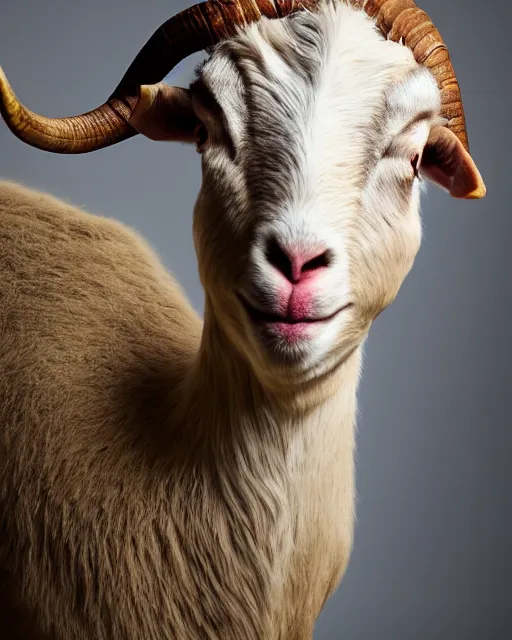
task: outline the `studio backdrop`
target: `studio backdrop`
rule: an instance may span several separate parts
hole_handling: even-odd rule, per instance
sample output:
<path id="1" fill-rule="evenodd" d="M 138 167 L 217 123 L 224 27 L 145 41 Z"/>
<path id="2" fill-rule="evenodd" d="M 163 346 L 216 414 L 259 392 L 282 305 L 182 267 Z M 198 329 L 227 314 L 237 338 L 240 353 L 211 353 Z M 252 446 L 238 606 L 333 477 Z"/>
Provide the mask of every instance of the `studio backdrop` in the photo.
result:
<path id="1" fill-rule="evenodd" d="M 375 323 L 366 346 L 357 435 L 357 521 L 353 553 L 345 579 L 324 610 L 316 626 L 315 640 L 509 640 L 512 636 L 512 401 L 511 295 L 512 183 L 510 172 L 512 79 L 511 8 L 503 0 L 421 0 L 418 4 L 427 11 L 447 42 L 462 90 L 472 152 L 488 188 L 484 200 L 459 201 L 430 186 L 422 204 L 424 235 L 421 251 L 394 304 Z M 122 220 L 143 234 L 183 285 L 195 308 L 202 313 L 203 295 L 198 278 L 191 231 L 193 205 L 200 183 L 200 158 L 192 146 L 153 142 L 140 136 L 90 155 L 62 156 L 42 152 L 20 142 L 0 122 L 0 176 L 43 190 L 95 213 Z M 21 101 L 34 111 L 49 116 L 76 115 L 94 107 L 108 97 L 136 52 L 161 22 L 190 4 L 184 1 L 69 0 L 3 0 L 0 7 L 0 62 Z M 186 87 L 203 55 L 198 53 L 180 64 L 167 80 Z"/>

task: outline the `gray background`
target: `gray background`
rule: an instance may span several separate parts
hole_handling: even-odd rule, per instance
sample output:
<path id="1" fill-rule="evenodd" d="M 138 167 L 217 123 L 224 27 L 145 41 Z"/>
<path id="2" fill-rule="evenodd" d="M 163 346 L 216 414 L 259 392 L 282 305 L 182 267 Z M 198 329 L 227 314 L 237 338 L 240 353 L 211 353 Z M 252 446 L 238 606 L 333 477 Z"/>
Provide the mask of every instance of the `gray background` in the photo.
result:
<path id="1" fill-rule="evenodd" d="M 510 325 L 511 297 L 509 245 L 512 231 L 510 157 L 510 10 L 503 0 L 421 0 L 448 43 L 464 96 L 472 151 L 488 186 L 488 196 L 480 202 L 457 201 L 432 187 L 423 201 L 425 235 L 421 253 L 396 302 L 381 317 L 371 331 L 360 393 L 357 476 L 359 498 L 355 548 L 344 582 L 325 608 L 317 624 L 315 639 L 399 640 L 512 639 L 512 517 L 510 507 L 512 440 Z M 91 0 L 84 2 L 25 0 L 0 0 L 0 62 L 18 94 L 29 107 L 48 116 L 75 115 L 96 106 L 109 95 L 140 46 L 161 22 L 190 3 L 165 1 Z M 126 221 L 144 234 L 185 287 L 195 307 L 201 312 L 204 298 L 198 280 L 191 236 L 192 209 L 200 180 L 199 158 L 193 149 L 138 138 L 88 156 L 67 157 L 44 153 L 21 144 L 0 122 L 0 176 L 43 189 L 97 213 Z M 200 55 L 186 61 L 168 79 L 185 86 Z"/>

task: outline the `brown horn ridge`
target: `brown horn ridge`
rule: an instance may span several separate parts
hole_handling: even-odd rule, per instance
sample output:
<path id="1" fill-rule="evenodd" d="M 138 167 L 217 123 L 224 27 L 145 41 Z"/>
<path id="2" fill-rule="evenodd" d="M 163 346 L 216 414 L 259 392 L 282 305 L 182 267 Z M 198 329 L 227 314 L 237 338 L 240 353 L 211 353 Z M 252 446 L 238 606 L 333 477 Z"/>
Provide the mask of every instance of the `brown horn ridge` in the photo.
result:
<path id="1" fill-rule="evenodd" d="M 404 44 L 411 49 L 416 61 L 429 69 L 436 79 L 441 95 L 441 116 L 447 119 L 447 126 L 458 138 L 469 153 L 469 146 L 465 118 L 460 89 L 450 58 L 448 50 L 440 34 L 427 14 L 416 6 L 413 0 L 352 0 L 352 4 L 362 7 L 369 16 L 376 18 L 376 25 L 385 37 L 396 42 L 402 40 Z"/>
<path id="2" fill-rule="evenodd" d="M 42 150 L 68 154 L 86 153 L 115 144 L 136 135 L 136 131 L 128 122 L 137 100 L 140 85 L 157 84 L 184 58 L 233 35 L 238 26 L 250 24 L 264 17 L 272 19 L 281 18 L 303 9 L 315 10 L 320 0 L 210 0 L 187 9 L 172 17 L 159 28 L 143 47 L 108 100 L 96 109 L 78 116 L 63 118 L 49 118 L 33 113 L 19 102 L 0 67 L 0 112 L 13 133 L 26 143 Z M 418 8 L 412 0 L 349 0 L 350 4 L 359 7 L 376 20 L 377 26 L 386 38 L 402 42 L 411 49 L 417 62 L 428 67 L 435 77 L 441 92 L 442 116 L 447 119 L 447 127 L 454 132 L 465 148 L 469 151 L 463 106 L 459 87 L 446 46 L 437 30 L 426 13 Z"/>
<path id="3" fill-rule="evenodd" d="M 262 16 L 269 18 L 280 18 L 304 8 L 315 8 L 318 0 L 211 0 L 196 5 L 175 15 L 158 28 L 141 50 L 108 100 L 96 109 L 78 116 L 61 118 L 49 118 L 33 113 L 18 101 L 4 73 L 0 67 L 0 112 L 12 132 L 19 138 L 30 145 L 40 149 L 57 153 L 70 154 L 86 153 L 118 143 L 138 133 L 128 122 L 138 98 L 139 86 L 158 83 L 182 60 L 190 54 L 200 51 L 234 35 L 237 27 L 260 20 Z"/>

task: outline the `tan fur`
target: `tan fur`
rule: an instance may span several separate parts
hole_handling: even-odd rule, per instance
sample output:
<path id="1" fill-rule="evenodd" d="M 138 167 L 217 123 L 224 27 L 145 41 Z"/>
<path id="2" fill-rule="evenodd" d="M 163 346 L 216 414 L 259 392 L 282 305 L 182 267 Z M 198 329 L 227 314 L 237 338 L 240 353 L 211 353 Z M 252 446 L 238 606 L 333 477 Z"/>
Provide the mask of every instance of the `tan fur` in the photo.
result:
<path id="1" fill-rule="evenodd" d="M 338 390 L 322 403 L 302 409 L 266 394 L 206 310 L 205 335 L 200 349 L 201 322 L 146 244 L 121 224 L 83 213 L 51 197 L 5 182 L 0 185 L 0 425 L 0 567 L 1 573 L 0 638 L 101 639 L 311 639 L 313 624 L 326 598 L 336 586 L 348 560 L 352 537 L 353 427 L 359 354 L 355 351 L 329 383 Z M 33 632 L 19 630 L 34 619 Z"/>
<path id="2" fill-rule="evenodd" d="M 362 344 L 374 318 L 395 298 L 420 246 L 419 186 L 410 161 L 422 149 L 439 109 L 439 94 L 432 76 L 420 69 L 407 48 L 382 40 L 367 17 L 344 5 L 326 5 L 324 13 L 297 15 L 293 20 L 262 24 L 216 51 L 199 78 L 218 96 L 225 117 L 209 130 L 210 140 L 202 153 L 203 178 L 194 213 L 194 242 L 206 297 L 204 326 L 150 248 L 137 235 L 119 223 L 84 213 L 51 197 L 8 183 L 0 183 L 0 640 L 312 640 L 314 621 L 346 569 L 352 543 L 354 490 L 354 426 Z M 344 305 L 295 360 L 284 358 L 300 351 L 265 349 L 237 294 L 254 290 L 267 305 L 278 302 L 279 288 L 263 251 L 266 225 L 290 243 L 322 237 L 337 258 L 319 279 L 314 314 L 324 318 Z M 218 134 L 228 122 L 234 147 Z M 408 126 L 420 113 L 422 120 L 416 128 Z M 317 35 L 306 44 L 302 32 Z M 255 137 L 243 133 L 250 123 Z"/>

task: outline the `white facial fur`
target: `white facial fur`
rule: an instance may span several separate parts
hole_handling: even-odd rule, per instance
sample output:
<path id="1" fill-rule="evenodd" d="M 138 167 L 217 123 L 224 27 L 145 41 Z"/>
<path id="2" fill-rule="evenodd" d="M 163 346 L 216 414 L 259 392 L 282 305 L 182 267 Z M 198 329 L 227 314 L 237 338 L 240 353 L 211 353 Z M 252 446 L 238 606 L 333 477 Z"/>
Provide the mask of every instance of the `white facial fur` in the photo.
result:
<path id="1" fill-rule="evenodd" d="M 421 154 L 432 125 L 439 123 L 440 98 L 436 82 L 428 71 L 416 63 L 409 48 L 384 40 L 366 14 L 342 3 L 326 2 L 318 13 L 301 12 L 284 20 L 264 21 L 247 29 L 236 38 L 217 46 L 192 89 L 197 96 L 197 113 L 207 126 L 210 139 L 203 152 L 203 182 L 196 206 L 194 226 L 201 278 L 215 315 L 237 347 L 246 355 L 260 377 L 269 380 L 285 371 L 301 380 L 321 374 L 338 363 L 363 340 L 373 319 L 393 300 L 412 265 L 420 244 L 419 186 L 411 161 Z M 309 284 L 289 282 L 269 248 L 277 242 L 290 255 L 327 256 Z M 263 312 L 285 316 L 291 311 L 307 320 L 327 317 L 340 310 L 331 320 L 284 332 L 251 320 L 241 299 Z M 205 108 L 203 95 L 206 89 L 209 97 Z"/>

